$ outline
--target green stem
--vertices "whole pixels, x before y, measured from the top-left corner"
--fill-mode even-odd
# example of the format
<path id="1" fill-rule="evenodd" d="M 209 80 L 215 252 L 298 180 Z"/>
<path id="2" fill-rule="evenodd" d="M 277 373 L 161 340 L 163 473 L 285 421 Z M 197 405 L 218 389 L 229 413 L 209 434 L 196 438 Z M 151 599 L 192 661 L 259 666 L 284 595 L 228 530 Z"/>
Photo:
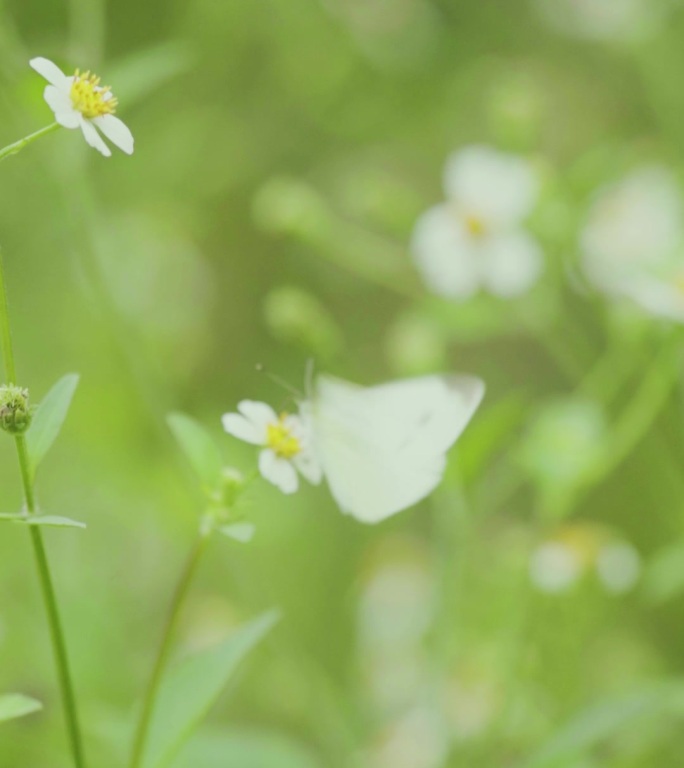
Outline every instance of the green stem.
<path id="1" fill-rule="evenodd" d="M 65 641 L 55 592 L 42 536 L 40 529 L 34 526 L 29 526 L 29 530 L 42 594 L 47 614 L 49 629 L 65 716 L 68 736 L 75 768 L 86 768 L 78 719 L 74 689 L 72 684 Z M 0 257 L 0 334 L 6 373 L 12 384 L 16 382 L 17 378 L 11 337 L 6 288 L 1 256 Z M 24 434 L 17 434 L 15 440 L 27 512 L 30 516 L 36 512 L 35 495 L 31 467 Z"/>
<path id="2" fill-rule="evenodd" d="M 17 154 L 19 152 L 25 147 L 41 137 L 54 131 L 61 127 L 59 123 L 55 122 L 1 149 L 0 150 L 0 161 L 11 155 Z"/>
<path id="3" fill-rule="evenodd" d="M 210 537 L 211 530 L 201 530 L 198 538 L 195 543 L 176 587 L 151 676 L 144 695 L 141 712 L 134 736 L 129 768 L 141 768 L 156 702 L 164 673 L 168 663 L 179 618 L 193 579 Z"/>
<path id="4" fill-rule="evenodd" d="M 9 310 L 8 306 L 2 253 L 0 250 L 0 318 L 2 350 L 8 380 L 7 384 L 16 384 L 16 367 L 14 357 L 9 318 Z"/>

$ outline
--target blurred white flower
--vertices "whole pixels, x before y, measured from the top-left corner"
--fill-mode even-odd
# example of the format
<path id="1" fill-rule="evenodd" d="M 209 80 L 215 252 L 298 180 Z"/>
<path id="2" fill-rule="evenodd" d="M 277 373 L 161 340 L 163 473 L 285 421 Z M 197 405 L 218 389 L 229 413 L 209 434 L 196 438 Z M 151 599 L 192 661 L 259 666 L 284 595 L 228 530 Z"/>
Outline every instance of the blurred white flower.
<path id="1" fill-rule="evenodd" d="M 539 243 L 521 226 L 535 205 L 539 189 L 538 180 L 529 162 L 522 158 L 482 146 L 472 146 L 452 155 L 447 161 L 444 181 L 447 200 L 424 213 L 415 225 L 411 247 L 415 262 L 428 288 L 438 295 L 457 300 L 466 299 L 481 289 L 502 297 L 512 297 L 525 293 L 537 280 L 544 264 Z"/>
<path id="2" fill-rule="evenodd" d="M 430 623 L 432 612 L 431 606 L 432 586 L 429 573 L 417 563 L 406 562 L 385 565 L 375 573 L 366 588 L 360 602 L 359 617 L 361 639 L 365 646 L 388 651 L 413 646 L 420 642 Z"/>
<path id="3" fill-rule="evenodd" d="M 427 706 L 418 705 L 407 712 L 384 731 L 378 744 L 372 754 L 370 763 L 373 768 L 438 768 L 442 766 L 448 750 L 448 733 L 440 717 Z"/>
<path id="4" fill-rule="evenodd" d="M 617 594 L 628 592 L 638 581 L 641 571 L 641 560 L 637 551 L 633 546 L 625 542 L 612 542 L 602 546 L 599 552 L 596 565 L 598 577 L 607 591 Z"/>
<path id="5" fill-rule="evenodd" d="M 684 323 L 684 207 L 681 192 L 675 179 L 667 169 L 657 166 L 650 166 L 636 170 L 623 180 L 600 191 L 590 210 L 587 222 L 581 234 L 582 265 L 585 275 L 598 289 L 612 296 L 628 298 L 650 313 Z"/>
<path id="6" fill-rule="evenodd" d="M 536 588 L 543 592 L 550 593 L 557 593 L 569 590 L 577 581 L 583 571 L 583 563 L 579 554 L 575 549 L 560 541 L 550 541 L 542 544 L 536 549 L 531 558 L 529 569 L 532 582 Z"/>
<path id="7" fill-rule="evenodd" d="M 500 692 L 495 680 L 483 674 L 478 675 L 468 674 L 462 674 L 451 679 L 445 688 L 443 705 L 451 734 L 455 740 L 463 742 L 481 736 L 493 722 L 500 705 Z"/>
<path id="8" fill-rule="evenodd" d="M 109 86 L 101 86 L 99 77 L 89 72 L 81 73 L 77 69 L 73 76 L 66 76 L 58 66 L 46 58 L 39 57 L 30 60 L 30 65 L 35 71 L 47 80 L 49 84 L 44 91 L 44 99 L 53 111 L 57 122 L 64 127 L 70 129 L 80 128 L 87 143 L 106 157 L 111 156 L 111 151 L 100 135 L 99 131 L 126 154 L 132 154 L 134 149 L 134 139 L 129 129 L 121 120 L 114 116 L 118 102 L 113 95 Z"/>
<path id="9" fill-rule="evenodd" d="M 305 414 L 295 415 L 284 413 L 278 415 L 268 404 L 246 400 L 238 404 L 238 413 L 225 414 L 222 418 L 223 428 L 231 435 L 252 444 L 263 446 L 259 459 L 259 470 L 262 476 L 286 494 L 294 493 L 298 487 L 297 469 L 310 483 L 317 484 L 322 480 L 322 469 L 311 447 L 310 431 Z"/>
<path id="10" fill-rule="evenodd" d="M 648 37 L 657 27 L 657 22 L 665 15 L 666 4 L 658 0 L 536 0 L 536 4 L 543 18 L 558 32 L 567 36 L 599 41 L 625 41 Z"/>

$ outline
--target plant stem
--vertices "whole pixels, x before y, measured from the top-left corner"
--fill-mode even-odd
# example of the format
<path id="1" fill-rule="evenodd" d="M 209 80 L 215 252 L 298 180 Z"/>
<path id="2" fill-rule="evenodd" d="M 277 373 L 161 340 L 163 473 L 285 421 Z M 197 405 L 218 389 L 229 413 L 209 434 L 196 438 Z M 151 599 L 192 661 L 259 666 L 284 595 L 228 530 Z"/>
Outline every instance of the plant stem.
<path id="1" fill-rule="evenodd" d="M 176 629 L 182 609 L 194 576 L 210 537 L 211 530 L 200 530 L 199 536 L 192 549 L 175 590 L 152 673 L 145 692 L 140 715 L 134 736 L 129 768 L 138 768 L 142 765 L 157 697 L 169 658 Z"/>
<path id="2" fill-rule="evenodd" d="M 41 531 L 38 527 L 28 526 L 41 590 L 46 611 L 65 716 L 68 736 L 75 768 L 85 768 L 85 761 L 78 719 L 74 689 L 72 684 L 65 641 L 55 592 Z M 6 373 L 10 383 L 16 383 L 17 377 L 11 336 L 5 279 L 1 254 L 0 255 L 0 334 Z M 15 439 L 27 514 L 31 515 L 36 512 L 36 505 L 33 478 L 24 434 L 16 434 Z"/>
<path id="3" fill-rule="evenodd" d="M 14 357 L 9 318 L 9 312 L 5 282 L 4 267 L 2 253 L 0 250 L 0 319 L 2 347 L 3 358 L 5 363 L 5 367 L 8 380 L 7 384 L 16 384 L 16 367 Z"/>
<path id="4" fill-rule="evenodd" d="M 61 127 L 59 123 L 55 122 L 47 126 L 5 147 L 0 150 L 0 161 L 11 155 L 17 154 L 19 152 L 25 147 L 41 137 L 50 133 Z"/>

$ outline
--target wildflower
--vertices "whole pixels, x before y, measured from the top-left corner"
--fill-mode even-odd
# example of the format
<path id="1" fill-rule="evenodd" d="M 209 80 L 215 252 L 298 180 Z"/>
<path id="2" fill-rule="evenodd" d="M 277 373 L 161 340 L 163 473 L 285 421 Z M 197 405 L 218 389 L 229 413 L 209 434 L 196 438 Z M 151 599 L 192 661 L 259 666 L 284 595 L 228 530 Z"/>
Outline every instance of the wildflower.
<path id="1" fill-rule="evenodd" d="M 596 564 L 597 574 L 602 584 L 607 591 L 614 594 L 622 594 L 632 589 L 638 580 L 641 572 L 641 559 L 636 549 L 629 543 L 622 541 L 614 541 L 606 543 L 599 551 Z"/>
<path id="2" fill-rule="evenodd" d="M 651 0 L 556 0 L 552 2 L 545 0 L 535 0 L 541 15 L 547 22 L 556 31 L 566 36 L 595 41 L 627 42 L 649 38 L 657 31 L 667 12 L 667 4 Z"/>
<path id="3" fill-rule="evenodd" d="M 66 76 L 56 64 L 45 58 L 39 57 L 30 61 L 31 67 L 48 81 L 44 94 L 45 100 L 53 111 L 57 122 L 64 127 L 70 129 L 80 128 L 87 143 L 106 157 L 111 156 L 111 151 L 100 135 L 99 131 L 115 145 L 129 155 L 134 151 L 134 139 L 129 129 L 115 114 L 118 103 L 109 86 L 100 86 L 100 78 L 89 72 L 81 73 L 78 69 L 73 76 Z"/>
<path id="4" fill-rule="evenodd" d="M 579 523 L 562 526 L 552 538 L 541 543 L 532 554 L 529 567 L 530 578 L 535 587 L 543 592 L 550 593 L 566 592 L 589 573 L 593 573 L 606 592 L 617 595 L 628 592 L 638 580 L 641 572 L 641 560 L 635 548 L 617 534 L 604 526 L 588 523 Z"/>
<path id="5" fill-rule="evenodd" d="M 566 543 L 550 541 L 544 543 L 534 551 L 530 564 L 530 577 L 536 588 L 543 592 L 550 593 L 556 593 L 566 591 L 575 584 L 581 574 L 583 565 L 579 553 Z"/>
<path id="6" fill-rule="evenodd" d="M 20 434 L 26 431 L 30 425 L 32 414 L 29 402 L 29 393 L 27 389 L 11 385 L 0 386 L 0 429 L 13 434 Z"/>
<path id="7" fill-rule="evenodd" d="M 283 413 L 278 415 L 268 404 L 246 400 L 238 404 L 238 413 L 224 414 L 222 421 L 225 430 L 233 436 L 252 444 L 263 446 L 259 459 L 259 470 L 262 476 L 286 494 L 294 493 L 298 487 L 297 470 L 311 483 L 318 484 L 322 478 L 322 469 L 311 447 L 310 431 L 307 418 L 303 413 L 298 415 Z"/>
<path id="8" fill-rule="evenodd" d="M 538 195 L 538 181 L 529 163 L 522 158 L 502 153 L 488 147 L 472 146 L 452 155 L 447 161 L 444 180 L 447 200 L 423 213 L 415 226 L 411 247 L 415 262 L 428 288 L 439 295 L 458 300 L 466 299 L 481 289 L 502 297 L 512 297 L 526 292 L 537 280 L 541 272 L 543 261 L 540 246 L 521 224 L 533 209 Z"/>
<path id="9" fill-rule="evenodd" d="M 681 248 L 684 243 L 684 205 L 679 187 L 669 170 L 658 166 L 639 168 L 620 182 L 600 190 L 589 212 L 587 222 L 581 234 L 582 268 L 588 280 L 599 290 L 611 296 L 630 299 L 648 313 L 684 323 L 684 270 L 681 264 Z"/>

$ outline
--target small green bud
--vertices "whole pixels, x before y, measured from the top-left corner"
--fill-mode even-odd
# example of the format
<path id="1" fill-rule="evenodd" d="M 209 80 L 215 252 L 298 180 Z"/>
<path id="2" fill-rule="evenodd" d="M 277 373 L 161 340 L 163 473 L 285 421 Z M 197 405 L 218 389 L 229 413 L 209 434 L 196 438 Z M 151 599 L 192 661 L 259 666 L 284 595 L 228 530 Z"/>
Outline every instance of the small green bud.
<path id="1" fill-rule="evenodd" d="M 21 434 L 27 430 L 31 422 L 32 414 L 29 403 L 29 390 L 11 384 L 0 387 L 0 429 L 13 434 Z"/>
<path id="2" fill-rule="evenodd" d="M 232 509 L 245 488 L 246 484 L 244 475 L 236 469 L 229 467 L 225 467 L 222 472 L 220 492 L 221 505 L 226 509 Z"/>

